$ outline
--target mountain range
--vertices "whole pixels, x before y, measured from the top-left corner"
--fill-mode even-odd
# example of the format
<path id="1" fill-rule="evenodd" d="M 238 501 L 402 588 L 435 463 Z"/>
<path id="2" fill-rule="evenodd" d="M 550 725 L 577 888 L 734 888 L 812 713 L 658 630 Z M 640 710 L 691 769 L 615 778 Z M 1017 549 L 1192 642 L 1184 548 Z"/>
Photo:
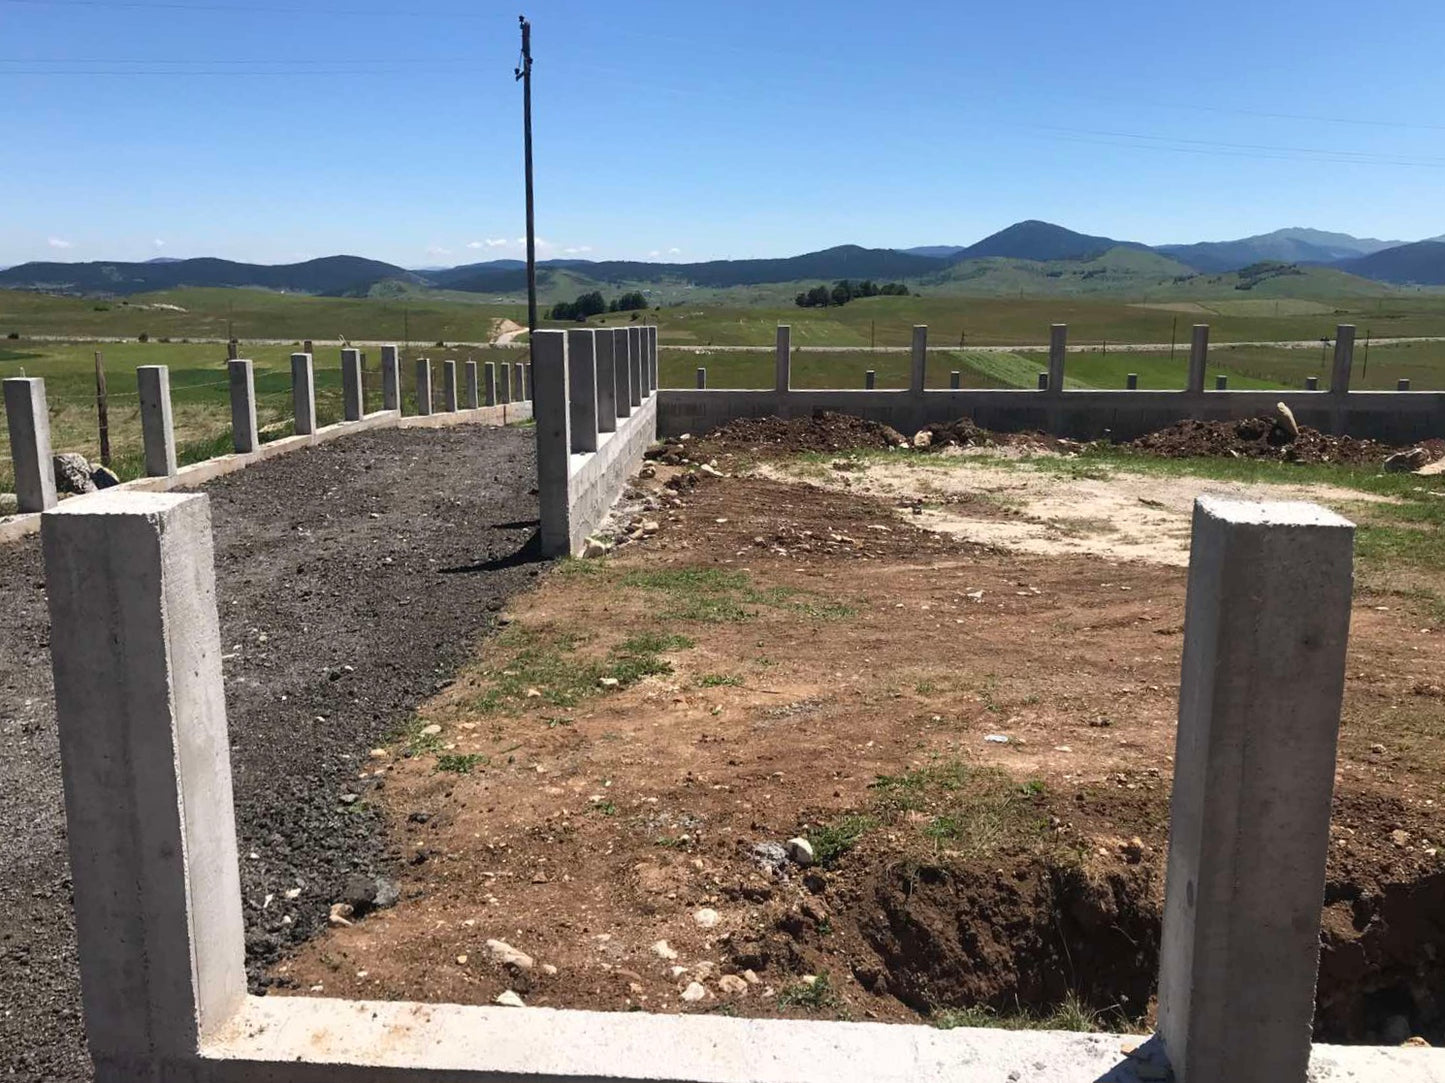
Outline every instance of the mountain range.
<path id="1" fill-rule="evenodd" d="M 548 260 L 538 262 L 547 279 L 596 287 L 665 283 L 689 289 L 720 289 L 853 279 L 906 282 L 924 287 L 963 283 L 998 270 L 1003 263 L 1027 276 L 1030 264 L 1049 265 L 1041 277 L 1054 280 L 1107 274 L 1174 279 L 1234 273 L 1263 263 L 1323 267 L 1380 283 L 1445 286 L 1445 236 L 1414 242 L 1387 241 L 1295 227 L 1230 241 L 1148 246 L 1136 242 L 1080 233 L 1043 221 L 1019 222 L 968 246 L 937 245 L 903 249 L 868 249 L 850 244 L 787 258 L 671 263 L 628 261 Z M 182 287 L 246 287 L 331 296 L 355 296 L 434 289 L 476 294 L 513 295 L 525 289 L 525 264 L 518 260 L 497 260 L 442 269 L 413 270 L 352 256 L 333 256 L 288 265 L 261 265 L 214 259 L 156 259 L 145 262 L 28 263 L 0 270 L 0 288 L 87 295 L 121 295 Z M 1071 265 L 1087 265 L 1088 271 L 1071 271 Z"/>

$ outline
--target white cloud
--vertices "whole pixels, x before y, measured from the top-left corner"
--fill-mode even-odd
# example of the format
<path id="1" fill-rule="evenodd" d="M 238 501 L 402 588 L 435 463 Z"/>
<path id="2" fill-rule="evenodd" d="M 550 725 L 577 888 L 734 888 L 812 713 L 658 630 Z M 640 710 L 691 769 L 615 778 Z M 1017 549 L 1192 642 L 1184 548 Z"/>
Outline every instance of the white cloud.
<path id="1" fill-rule="evenodd" d="M 152 241 L 152 245 L 157 249 L 165 247 L 167 241 L 157 238 Z"/>
<path id="2" fill-rule="evenodd" d="M 564 254 L 571 255 L 575 255 L 588 254 L 592 252 L 592 247 L 587 245 L 568 247 L 563 250 Z"/>
<path id="3" fill-rule="evenodd" d="M 427 256 L 431 257 L 442 256 L 451 254 L 451 250 L 447 248 L 439 246 L 429 246 L 426 251 Z"/>
<path id="4" fill-rule="evenodd" d="M 494 248 L 506 246 L 508 242 L 505 238 L 488 238 L 485 242 L 486 246 Z"/>
<path id="5" fill-rule="evenodd" d="M 72 242 L 55 237 L 51 237 L 47 240 L 49 246 L 56 249 L 68 249 L 74 247 Z"/>
<path id="6" fill-rule="evenodd" d="M 648 258 L 659 258 L 663 253 L 659 250 L 653 250 L 648 253 Z"/>

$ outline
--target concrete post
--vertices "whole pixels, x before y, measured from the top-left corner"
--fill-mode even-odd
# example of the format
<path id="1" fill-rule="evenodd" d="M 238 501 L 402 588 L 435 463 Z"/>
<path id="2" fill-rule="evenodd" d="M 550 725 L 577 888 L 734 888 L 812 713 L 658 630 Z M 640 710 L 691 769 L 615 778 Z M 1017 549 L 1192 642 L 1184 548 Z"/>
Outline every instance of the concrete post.
<path id="1" fill-rule="evenodd" d="M 48 408 L 44 383 L 41 378 L 6 378 L 3 383 L 6 414 L 19 511 L 23 513 L 41 512 L 55 506 L 57 500 L 51 447 Z"/>
<path id="2" fill-rule="evenodd" d="M 1159 1030 L 1178 1083 L 1304 1083 L 1309 1059 L 1326 857 L 1351 605 L 1354 526 L 1313 503 L 1251 503 L 1203 496 L 1196 502 L 1188 586 L 1159 990 Z"/>
<path id="3" fill-rule="evenodd" d="M 477 361 L 467 360 L 465 371 L 465 401 L 468 409 L 475 410 L 480 406 L 479 370 Z"/>
<path id="4" fill-rule="evenodd" d="M 1058 393 L 1063 391 L 1067 351 L 1067 324 L 1055 324 L 1051 326 L 1047 390 Z"/>
<path id="5" fill-rule="evenodd" d="M 865 390 L 874 390 L 876 387 L 876 370 L 865 370 Z"/>
<path id="6" fill-rule="evenodd" d="M 651 368 L 649 385 L 652 392 L 656 392 L 660 386 L 660 361 L 658 345 L 658 338 L 659 328 L 655 325 L 649 325 L 647 329 L 648 341 L 648 351 Z"/>
<path id="7" fill-rule="evenodd" d="M 616 329 L 602 329 L 595 334 L 594 340 L 597 405 L 597 426 L 600 433 L 616 432 L 619 411 L 617 393 L 617 377 L 615 356 L 617 348 L 618 336 Z"/>
<path id="8" fill-rule="evenodd" d="M 630 364 L 629 377 L 630 405 L 634 408 L 638 408 L 647 397 L 645 386 L 644 338 L 641 327 L 634 326 L 627 328 L 629 342 L 629 360 Z"/>
<path id="9" fill-rule="evenodd" d="M 228 372 L 232 419 L 234 449 L 238 453 L 250 453 L 256 451 L 260 444 L 256 409 L 253 362 L 248 359 L 233 359 L 228 362 Z"/>
<path id="10" fill-rule="evenodd" d="M 533 370 L 532 363 L 529 361 L 522 365 L 523 373 L 523 383 L 524 401 L 530 401 L 533 397 L 532 386 L 533 388 Z"/>
<path id="11" fill-rule="evenodd" d="M 571 451 L 581 453 L 595 452 L 598 447 L 598 432 L 597 418 L 598 410 L 595 347 L 596 331 L 589 329 L 576 329 L 567 331 Z"/>
<path id="12" fill-rule="evenodd" d="M 245 998 L 244 937 L 208 498 L 202 494 L 109 492 L 53 510 L 41 522 L 51 628 L 50 641 L 86 1035 L 98 1083 L 157 1078 L 155 1065 L 191 1061 L 201 1041 L 217 1032 Z"/>
<path id="13" fill-rule="evenodd" d="M 345 421 L 352 422 L 361 420 L 364 415 L 364 400 L 361 353 L 358 349 L 346 348 L 341 351 L 343 414 Z"/>
<path id="14" fill-rule="evenodd" d="M 1215 381 L 1215 390 L 1220 391 L 1227 390 L 1228 384 L 1228 379 L 1227 375 L 1221 374 L 1216 374 Z"/>
<path id="15" fill-rule="evenodd" d="M 533 334 L 531 347 L 541 384 L 534 389 L 534 412 L 536 437 L 541 549 L 546 557 L 571 555 L 569 481 L 571 442 L 569 401 L 570 383 L 568 359 L 568 333 L 556 330 L 543 330 Z"/>
<path id="16" fill-rule="evenodd" d="M 1037 389 L 1042 391 L 1049 389 L 1049 373 L 1046 371 L 1040 371 L 1037 376 Z"/>
<path id="17" fill-rule="evenodd" d="M 1128 373 L 1126 376 L 1126 390 L 1138 390 L 1138 373 Z"/>
<path id="18" fill-rule="evenodd" d="M 401 387 L 398 352 L 397 347 L 393 345 L 386 345 L 381 348 L 382 387 L 382 409 L 386 411 L 401 411 Z"/>
<path id="19" fill-rule="evenodd" d="M 1196 393 L 1202 393 L 1204 389 L 1209 340 L 1209 324 L 1197 324 L 1193 326 L 1190 356 L 1188 364 L 1186 391 Z"/>
<path id="20" fill-rule="evenodd" d="M 511 388 L 513 400 L 520 403 L 525 402 L 531 397 L 526 383 L 524 366 L 522 362 L 517 362 L 512 365 L 513 370 Z"/>
<path id="21" fill-rule="evenodd" d="M 1308 391 L 1317 391 L 1318 387 L 1319 381 L 1317 376 L 1306 377 L 1305 388 Z"/>
<path id="22" fill-rule="evenodd" d="M 238 340 L 232 338 L 227 342 L 228 360 L 234 360 L 239 359 Z"/>
<path id="23" fill-rule="evenodd" d="M 314 355 L 313 340 L 304 340 L 303 345 L 303 352 Z"/>
<path id="24" fill-rule="evenodd" d="M 294 432 L 299 435 L 309 435 L 316 431 L 316 411 L 314 381 L 314 365 L 313 356 L 308 353 L 291 354 L 291 369 L 293 392 Z"/>
<path id="25" fill-rule="evenodd" d="M 416 382 L 415 393 L 417 404 L 417 411 L 419 416 L 430 416 L 433 412 L 432 376 L 429 358 L 419 358 L 416 363 Z"/>
<path id="26" fill-rule="evenodd" d="M 696 389 L 706 389 L 706 367 L 698 367 L 696 370 Z"/>
<path id="27" fill-rule="evenodd" d="M 1410 391 L 1411 387 L 1411 381 L 1407 378 L 1402 378 L 1397 380 L 1397 391 L 1404 392 Z"/>
<path id="28" fill-rule="evenodd" d="M 790 325 L 778 325 L 776 332 L 775 389 L 779 392 L 787 392 L 790 388 L 791 334 Z"/>
<path id="29" fill-rule="evenodd" d="M 459 403 L 458 391 L 457 362 L 453 359 L 443 360 L 443 398 L 445 411 L 451 413 L 457 412 Z"/>
<path id="30" fill-rule="evenodd" d="M 957 370 L 950 371 L 950 389 L 957 390 L 961 388 L 961 372 Z"/>
<path id="31" fill-rule="evenodd" d="M 913 327 L 912 341 L 910 390 L 916 394 L 920 394 L 924 391 L 926 384 L 927 335 L 928 329 L 926 325 L 917 325 Z"/>
<path id="32" fill-rule="evenodd" d="M 488 408 L 498 404 L 496 366 L 493 361 L 484 362 L 483 371 L 484 403 Z"/>
<path id="33" fill-rule="evenodd" d="M 512 364 L 507 362 L 500 362 L 499 367 L 498 402 L 502 404 L 508 404 L 512 402 Z"/>
<path id="34" fill-rule="evenodd" d="M 1344 395 L 1349 391 L 1356 329 L 1354 325 L 1343 324 L 1337 326 L 1333 360 L 1330 393 L 1336 395 Z"/>
<path id="35" fill-rule="evenodd" d="M 168 367 L 161 365 L 137 367 L 139 411 L 142 429 L 145 469 L 147 477 L 172 476 L 178 473 Z"/>
<path id="36" fill-rule="evenodd" d="M 633 403 L 632 374 L 634 366 L 632 361 L 633 337 L 627 328 L 617 328 L 615 332 L 615 349 L 614 358 L 617 417 L 624 418 L 630 416 Z"/>

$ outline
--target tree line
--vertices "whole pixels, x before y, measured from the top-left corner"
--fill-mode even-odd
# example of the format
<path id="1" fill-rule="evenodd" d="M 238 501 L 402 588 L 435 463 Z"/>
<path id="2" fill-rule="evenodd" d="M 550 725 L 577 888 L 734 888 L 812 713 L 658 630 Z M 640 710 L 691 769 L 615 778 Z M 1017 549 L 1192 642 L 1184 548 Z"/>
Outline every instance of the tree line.
<path id="1" fill-rule="evenodd" d="M 556 320 L 566 320 L 583 321 L 594 315 L 642 310 L 648 307 L 647 299 L 641 291 L 635 291 L 624 294 L 608 303 L 599 290 L 581 295 L 572 302 L 558 302 L 550 309 L 549 318 Z"/>
<path id="2" fill-rule="evenodd" d="M 821 285 L 797 295 L 795 302 L 798 307 L 823 307 L 847 305 L 852 299 L 879 296 L 910 296 L 910 290 L 902 283 L 886 283 L 881 286 L 869 280 L 856 283 L 843 279 L 831 287 Z"/>

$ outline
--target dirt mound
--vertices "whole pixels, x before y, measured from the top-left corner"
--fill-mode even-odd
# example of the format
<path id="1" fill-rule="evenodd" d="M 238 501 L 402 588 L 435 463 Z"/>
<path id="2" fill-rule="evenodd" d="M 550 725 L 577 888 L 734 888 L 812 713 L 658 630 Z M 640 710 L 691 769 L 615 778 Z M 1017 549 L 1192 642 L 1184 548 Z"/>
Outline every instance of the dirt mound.
<path id="1" fill-rule="evenodd" d="M 1271 459 L 1309 463 L 1336 463 L 1359 464 L 1381 463 L 1396 449 L 1373 440 L 1323 434 L 1317 430 L 1302 425 L 1296 437 L 1280 418 L 1266 415 L 1237 421 L 1205 421 L 1189 419 L 1139 438 L 1124 446 L 1165 458 L 1216 457 Z"/>
<path id="2" fill-rule="evenodd" d="M 950 447 L 987 447 L 1004 446 L 1058 452 L 1078 451 L 1083 445 L 1079 442 L 1034 431 L 1008 433 L 992 431 L 979 426 L 970 418 L 964 417 L 953 421 L 931 423 L 914 435 L 913 446 L 921 450 L 937 451 Z"/>
<path id="3" fill-rule="evenodd" d="M 907 442 L 903 435 L 888 425 L 834 412 L 824 411 L 810 417 L 785 419 L 775 416 L 736 419 L 713 431 L 697 442 L 697 452 L 703 455 L 747 452 L 756 455 L 784 455 L 802 452 L 838 452 L 856 449 L 885 449 L 891 446 L 905 446 Z"/>

